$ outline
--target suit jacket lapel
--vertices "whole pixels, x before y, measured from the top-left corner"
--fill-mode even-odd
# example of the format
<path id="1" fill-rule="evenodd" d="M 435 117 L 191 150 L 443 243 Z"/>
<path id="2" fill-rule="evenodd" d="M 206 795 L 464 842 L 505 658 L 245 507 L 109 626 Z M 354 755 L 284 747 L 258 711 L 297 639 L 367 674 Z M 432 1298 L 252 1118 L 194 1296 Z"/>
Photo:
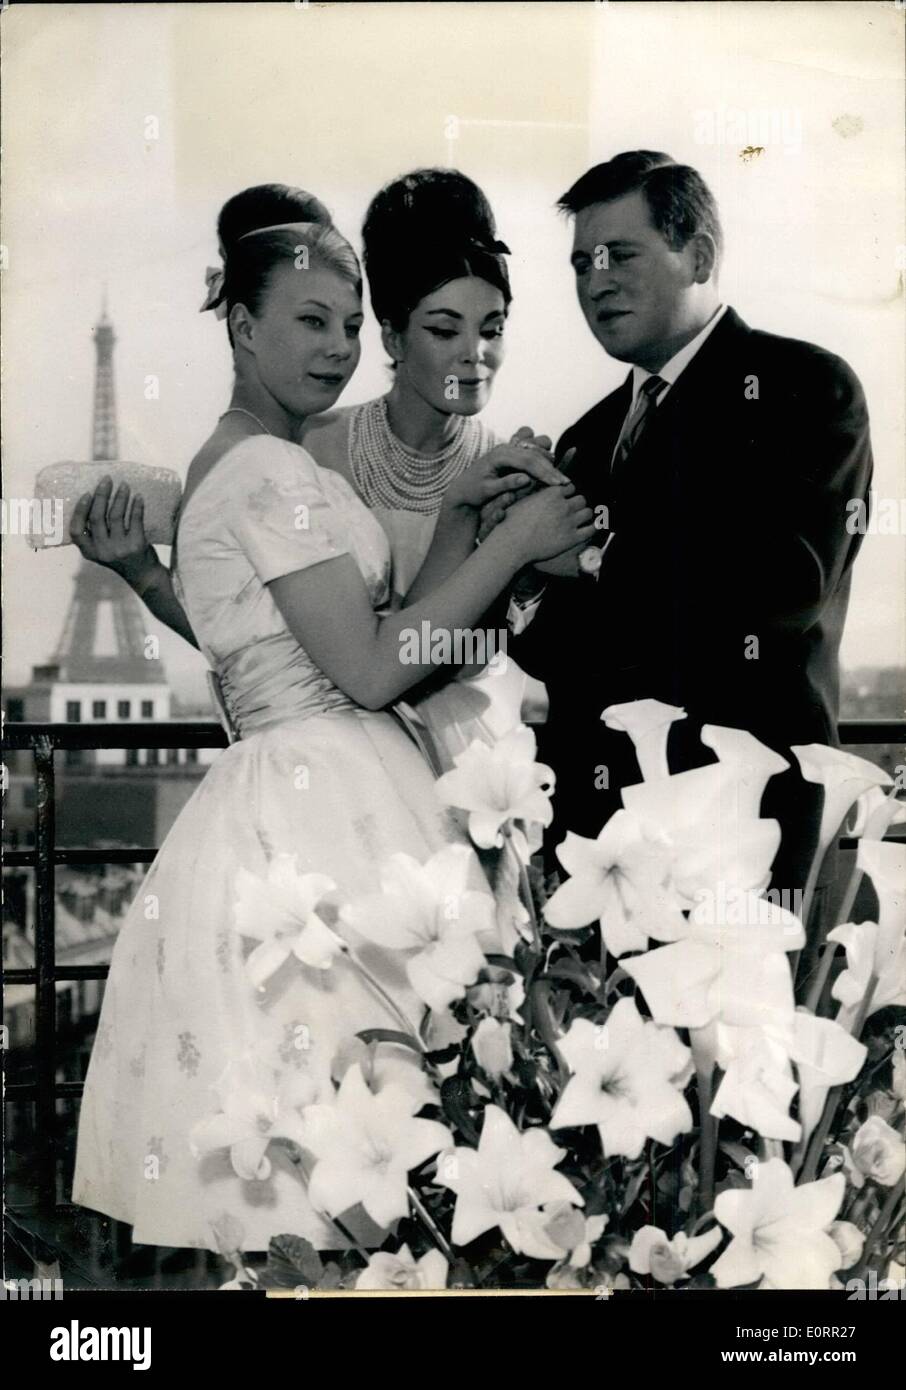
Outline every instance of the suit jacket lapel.
<path id="1" fill-rule="evenodd" d="M 576 467 L 570 471 L 578 489 L 584 493 L 591 504 L 610 496 L 610 468 L 612 455 L 626 414 L 630 407 L 632 395 L 632 378 L 630 374 L 623 383 L 600 403 L 579 437 L 574 441 L 577 448 Z"/>
<path id="2" fill-rule="evenodd" d="M 714 402 L 720 399 L 723 389 L 720 385 L 740 340 L 751 331 L 731 307 L 672 386 L 640 439 L 627 469 L 627 480 L 634 485 L 644 482 L 647 487 L 652 481 L 650 471 L 667 454 L 672 455 L 671 438 L 680 436 L 688 441 L 690 418 L 694 429 L 696 416 L 714 408 Z"/>

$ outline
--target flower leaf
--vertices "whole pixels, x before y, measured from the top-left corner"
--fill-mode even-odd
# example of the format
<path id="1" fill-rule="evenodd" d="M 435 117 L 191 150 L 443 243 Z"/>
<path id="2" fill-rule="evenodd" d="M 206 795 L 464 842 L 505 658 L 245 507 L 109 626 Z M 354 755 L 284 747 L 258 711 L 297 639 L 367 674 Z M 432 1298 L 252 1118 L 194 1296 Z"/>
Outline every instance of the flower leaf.
<path id="1" fill-rule="evenodd" d="M 488 964 L 510 971 L 514 974 L 518 974 L 518 968 L 513 958 L 502 954 L 492 953 L 486 953 L 486 960 Z"/>
<path id="2" fill-rule="evenodd" d="M 324 1273 L 324 1268 L 319 1254 L 308 1240 L 291 1234 L 282 1234 L 272 1238 L 269 1245 L 267 1259 L 262 1281 L 267 1287 L 278 1288 L 295 1287 L 302 1284 L 312 1287 L 318 1287 Z"/>
<path id="3" fill-rule="evenodd" d="M 477 1146 L 479 1142 L 479 1132 L 471 1115 L 468 1104 L 470 1093 L 470 1087 L 460 1076 L 454 1075 L 443 1082 L 440 1093 L 442 1106 L 445 1113 L 469 1144 Z"/>
<path id="4" fill-rule="evenodd" d="M 563 980 L 576 984 L 585 993 L 596 998 L 599 986 L 587 970 L 583 969 L 578 963 L 566 960 L 552 967 L 535 979 L 542 980 Z"/>
<path id="5" fill-rule="evenodd" d="M 409 1034 L 387 1029 L 375 1028 L 361 1031 L 355 1035 L 367 1045 L 376 1042 L 386 1042 L 406 1046 L 421 1056 L 422 1050 L 414 1037 Z"/>

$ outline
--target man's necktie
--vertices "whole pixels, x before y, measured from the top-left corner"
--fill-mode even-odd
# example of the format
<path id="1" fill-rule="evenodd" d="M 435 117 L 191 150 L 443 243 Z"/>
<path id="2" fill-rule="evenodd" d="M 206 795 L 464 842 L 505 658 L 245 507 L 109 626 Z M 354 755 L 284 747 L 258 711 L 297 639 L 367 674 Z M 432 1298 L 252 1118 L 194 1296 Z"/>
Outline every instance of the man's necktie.
<path id="1" fill-rule="evenodd" d="M 619 477 L 628 459 L 648 425 L 657 407 L 658 398 L 669 384 L 657 375 L 653 375 L 644 382 L 639 391 L 635 404 L 624 421 L 613 455 L 611 465 L 611 479 Z"/>

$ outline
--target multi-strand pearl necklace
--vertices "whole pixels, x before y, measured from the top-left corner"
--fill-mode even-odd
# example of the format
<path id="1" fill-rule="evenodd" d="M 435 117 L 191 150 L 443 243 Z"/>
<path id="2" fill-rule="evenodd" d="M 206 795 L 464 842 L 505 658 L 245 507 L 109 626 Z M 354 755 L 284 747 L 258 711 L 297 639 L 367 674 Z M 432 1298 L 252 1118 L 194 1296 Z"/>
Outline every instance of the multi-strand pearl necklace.
<path id="1" fill-rule="evenodd" d="M 482 431 L 466 416 L 457 417 L 453 439 L 438 453 L 426 454 L 406 446 L 390 429 L 385 396 L 353 409 L 350 425 L 350 461 L 358 492 L 368 505 L 429 514 L 439 511 L 447 486 L 476 460 L 482 448 Z"/>

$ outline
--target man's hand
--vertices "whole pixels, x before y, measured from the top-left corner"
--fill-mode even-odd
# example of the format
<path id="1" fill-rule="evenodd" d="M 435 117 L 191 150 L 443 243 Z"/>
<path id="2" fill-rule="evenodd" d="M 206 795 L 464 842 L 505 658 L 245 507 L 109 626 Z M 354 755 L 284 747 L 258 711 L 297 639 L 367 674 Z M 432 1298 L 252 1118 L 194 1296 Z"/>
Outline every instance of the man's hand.
<path id="1" fill-rule="evenodd" d="M 483 510 L 505 495 L 511 501 L 542 485 L 567 486 L 568 479 L 554 466 L 550 451 L 550 440 L 545 436 L 535 436 L 524 426 L 509 443 L 498 445 L 479 458 L 448 487 L 443 503 L 448 510 L 455 507 Z"/>
<path id="2" fill-rule="evenodd" d="M 537 484 L 530 483 L 516 490 L 509 487 L 487 501 L 481 509 L 477 540 L 481 542 L 504 520 L 508 509 L 519 497 L 523 496 Z M 522 427 L 513 437 L 512 444 L 518 441 L 529 442 L 536 448 L 543 446 L 550 448 L 550 439 L 546 436 L 534 436 L 528 427 Z M 569 468 L 575 460 L 576 450 L 572 447 L 565 454 L 559 466 L 561 476 L 566 477 Z M 567 482 L 561 485 L 574 491 L 574 486 Z M 570 491 L 566 491 L 564 495 L 571 495 Z"/>

